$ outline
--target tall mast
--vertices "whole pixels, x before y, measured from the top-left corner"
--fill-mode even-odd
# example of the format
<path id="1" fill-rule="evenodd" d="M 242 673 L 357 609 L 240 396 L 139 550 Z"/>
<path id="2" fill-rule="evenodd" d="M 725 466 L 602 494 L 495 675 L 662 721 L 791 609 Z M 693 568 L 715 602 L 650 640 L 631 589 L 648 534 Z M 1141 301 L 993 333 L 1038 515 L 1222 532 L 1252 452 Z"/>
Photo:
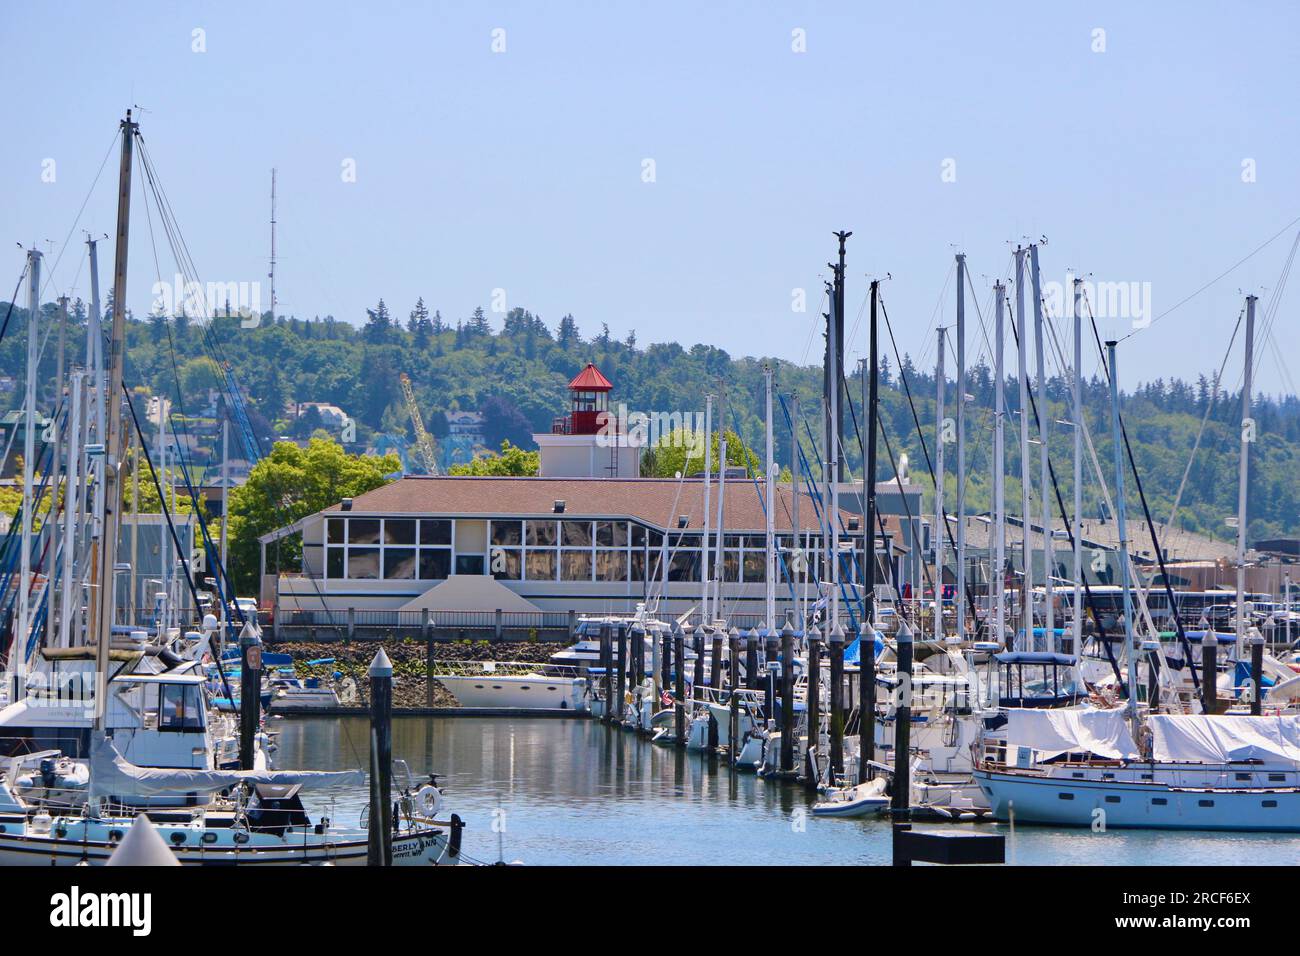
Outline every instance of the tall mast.
<path id="1" fill-rule="evenodd" d="M 1044 570 L 1045 648 L 1055 650 L 1055 641 L 1053 595 L 1054 554 L 1052 536 L 1051 499 L 1049 492 L 1050 473 L 1049 466 L 1049 438 L 1051 418 L 1046 389 L 1044 334 L 1038 252 L 1038 244 L 1031 244 L 1030 248 L 1035 336 L 1037 390 L 1042 406 L 1039 416 L 1040 501 L 1042 528 Z"/>
<path id="2" fill-rule="evenodd" d="M 67 647 L 70 643 L 70 627 L 75 608 L 73 587 L 75 572 L 75 557 L 77 525 L 81 517 L 81 502 L 79 469 L 81 453 L 83 390 L 85 373 L 77 370 L 72 376 L 68 393 L 69 417 L 66 483 L 64 494 L 64 525 L 61 605 L 56 642 L 52 646 Z M 55 616 L 47 610 L 50 620 Z"/>
<path id="3" fill-rule="evenodd" d="M 271 241 L 269 271 L 268 276 L 270 283 L 270 312 L 271 324 L 275 323 L 276 309 L 275 278 L 276 256 L 276 170 L 272 167 L 271 174 L 271 202 L 270 237 Z"/>
<path id="4" fill-rule="evenodd" d="M 944 501 L 945 467 L 945 369 L 945 327 L 938 327 L 937 332 L 936 388 L 936 446 L 934 508 L 934 563 L 935 571 L 934 594 L 934 636 L 937 641 L 943 637 L 943 568 L 946 527 Z"/>
<path id="5" fill-rule="evenodd" d="M 764 364 L 765 395 L 765 480 L 764 485 L 766 521 L 765 526 L 765 553 L 766 557 L 765 590 L 765 624 L 770 629 L 776 628 L 776 573 L 775 550 L 775 499 L 776 481 L 773 440 L 773 404 L 772 400 L 773 378 L 771 366 Z"/>
<path id="6" fill-rule="evenodd" d="M 874 708 L 875 673 L 874 658 L 874 602 L 876 559 L 875 549 L 876 503 L 875 480 L 877 451 L 876 442 L 878 406 L 878 373 L 877 320 L 878 280 L 871 280 L 870 289 L 869 360 L 863 374 L 869 379 L 868 392 L 864 404 L 864 416 L 867 433 L 866 459 L 864 465 L 864 547 L 863 625 L 859 647 L 860 675 L 859 699 L 863 713 L 860 719 L 859 748 L 859 783 L 867 780 L 867 761 L 871 759 L 874 740 L 874 711 L 867 708 Z"/>
<path id="7" fill-rule="evenodd" d="M 60 475 L 63 438 L 59 421 L 59 411 L 64 383 L 64 368 L 66 352 L 67 296 L 59 296 L 57 300 L 58 309 L 57 313 L 58 329 L 56 364 L 52 402 L 52 412 L 49 430 L 52 439 L 48 486 L 51 490 L 50 519 L 53 523 L 50 533 L 51 551 L 58 532 L 57 520 L 59 511 L 58 490 L 61 479 Z M 54 646 L 58 635 L 56 615 L 57 598 L 61 595 L 53 588 L 53 573 L 47 576 L 45 604 L 45 629 L 47 646 Z M 69 523 L 72 506 L 71 497 L 72 486 L 68 485 L 63 496 L 63 515 L 65 526 Z"/>
<path id="8" fill-rule="evenodd" d="M 113 577 L 118 547 L 118 529 L 121 500 L 120 471 L 122 449 L 122 406 L 127 266 L 133 142 L 138 127 L 129 110 L 121 126 L 121 149 L 114 277 L 114 296 L 110 351 L 105 451 L 102 553 L 95 584 L 98 590 L 91 602 L 96 608 L 94 633 L 96 641 L 95 695 L 96 727 L 102 729 L 107 692 L 108 657 L 114 606 Z"/>
<path id="9" fill-rule="evenodd" d="M 220 553 L 221 571 L 217 578 L 220 591 L 224 590 L 223 579 L 229 580 L 228 557 L 228 518 L 229 496 L 229 460 L 228 451 L 229 421 L 228 417 L 222 420 L 222 514 L 220 527 L 221 543 Z M 233 596 L 227 595 L 227 600 L 222 602 L 222 616 L 224 620 L 226 605 Z"/>
<path id="10" fill-rule="evenodd" d="M 724 511 L 726 486 L 725 482 L 727 463 L 727 443 L 725 425 L 725 386 L 721 386 L 719 397 L 719 426 L 718 496 L 716 516 L 716 548 L 714 558 L 714 579 L 711 611 L 714 617 L 719 615 L 721 586 L 724 575 L 723 545 L 724 541 Z"/>
<path id="11" fill-rule="evenodd" d="M 21 532 L 18 628 L 15 634 L 9 660 L 10 674 L 14 673 L 15 662 L 23 657 L 31 625 L 30 604 L 32 533 L 33 489 L 35 468 L 36 384 L 39 356 L 38 335 L 41 253 L 34 247 L 27 252 L 29 274 L 28 305 L 27 366 L 25 396 L 25 426 L 23 462 L 22 525 Z M 10 699 L 15 699 L 12 686 Z"/>
<path id="12" fill-rule="evenodd" d="M 1126 504 L 1123 459 L 1123 449 L 1117 380 L 1116 341 L 1106 342 L 1108 351 L 1112 415 L 1112 437 L 1114 449 L 1116 503 L 1119 543 L 1123 607 L 1123 624 L 1125 636 L 1128 704 L 1130 716 L 1136 720 L 1137 708 L 1136 684 L 1137 676 L 1137 656 L 1135 651 L 1130 580 L 1130 563 L 1126 521 Z"/>
<path id="13" fill-rule="evenodd" d="M 1245 565 L 1247 522 L 1247 499 L 1250 443 L 1254 438 L 1254 424 L 1251 420 L 1251 396 L 1253 385 L 1253 361 L 1256 296 L 1248 295 L 1246 299 L 1246 319 L 1244 373 L 1239 471 L 1236 570 L 1236 644 L 1237 658 L 1241 659 L 1244 647 L 1246 624 L 1245 599 Z"/>
<path id="14" fill-rule="evenodd" d="M 798 576 L 794 600 L 796 611 L 797 630 L 802 633 L 804 626 L 804 604 L 807 575 L 807 543 L 800 520 L 801 472 L 799 457 L 800 448 L 798 430 L 800 419 L 798 394 L 792 391 L 790 413 L 791 431 L 792 517 L 792 525 L 794 546 L 799 556 L 793 559 Z"/>
<path id="15" fill-rule="evenodd" d="M 994 616 L 995 628 L 992 639 L 1000 643 L 1004 642 L 1006 617 L 1005 600 L 1005 515 L 1005 405 L 1004 338 L 1005 286 L 999 282 L 995 284 L 996 311 L 995 330 L 995 395 L 993 480 L 995 521 L 994 542 L 994 575 L 990 576 L 990 585 L 994 588 Z"/>
<path id="16" fill-rule="evenodd" d="M 1074 371 L 1072 385 L 1073 413 L 1073 482 L 1074 508 L 1072 621 L 1073 639 L 1072 652 L 1077 655 L 1082 653 L 1083 635 L 1082 580 L 1082 435 L 1083 431 L 1082 376 L 1082 280 L 1075 278 L 1073 282 L 1073 339 L 1074 352 L 1073 361 Z"/>
<path id="17" fill-rule="evenodd" d="M 966 639 L 966 579 L 965 558 L 966 554 L 965 537 L 966 526 L 965 491 L 966 476 L 965 447 L 965 401 L 966 385 L 964 292 L 965 288 L 965 254 L 957 254 L 957 309 L 956 313 L 957 391 L 957 480 L 956 589 L 955 602 L 957 633 L 958 639 Z"/>
<path id="18" fill-rule="evenodd" d="M 844 474 L 846 466 L 843 438 L 843 408 L 839 399 L 843 374 L 845 294 L 846 276 L 845 264 L 847 239 L 853 234 L 849 231 L 839 231 L 834 234 L 838 240 L 838 261 L 836 267 L 835 305 L 833 311 L 835 327 L 835 337 L 834 362 L 832 383 L 834 391 L 836 412 L 833 420 L 834 446 L 837 479 Z"/>
<path id="19" fill-rule="evenodd" d="M 709 393 L 706 397 L 704 448 L 703 494 L 703 525 L 701 555 L 701 576 L 702 586 L 701 623 L 706 624 L 710 621 L 709 606 L 710 591 L 712 584 L 710 572 L 711 486 L 711 478 L 712 410 L 713 396 Z"/>
<path id="20" fill-rule="evenodd" d="M 1016 322 L 1018 345 L 1021 510 L 1022 524 L 1022 605 L 1023 649 L 1030 650 L 1034 649 L 1033 634 L 1032 555 L 1030 527 L 1030 486 L 1028 412 L 1029 407 L 1027 353 L 1027 330 L 1024 320 L 1024 249 L 1018 247 L 1015 252 Z"/>
<path id="21" fill-rule="evenodd" d="M 102 315 L 99 293 L 99 283 L 97 259 L 97 240 L 88 237 L 87 241 L 89 261 L 91 294 L 90 311 L 87 326 L 87 363 L 94 375 L 94 393 L 95 435 L 98 442 L 103 443 L 105 429 L 103 340 L 102 331 Z"/>
<path id="22" fill-rule="evenodd" d="M 165 513 L 169 507 L 167 499 L 167 464 L 166 425 L 167 415 L 165 398 L 159 394 L 157 398 L 157 414 L 156 457 L 160 487 L 160 512 Z M 170 609 L 169 571 L 171 560 L 169 544 L 164 540 L 163 527 L 160 522 L 159 529 L 160 544 L 159 548 L 161 591 L 164 596 L 159 619 L 159 638 L 165 633 Z"/>

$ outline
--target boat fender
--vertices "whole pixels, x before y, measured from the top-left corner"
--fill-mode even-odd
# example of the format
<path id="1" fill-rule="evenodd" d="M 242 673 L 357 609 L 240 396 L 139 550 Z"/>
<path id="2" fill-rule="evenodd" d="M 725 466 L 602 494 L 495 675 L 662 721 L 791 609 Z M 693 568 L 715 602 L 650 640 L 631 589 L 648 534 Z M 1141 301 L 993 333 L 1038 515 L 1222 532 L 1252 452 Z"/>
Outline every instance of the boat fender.
<path id="1" fill-rule="evenodd" d="M 414 798 L 416 807 L 421 815 L 430 819 L 434 819 L 441 808 L 442 802 L 442 793 L 437 787 L 430 785 L 425 785 L 418 790 Z"/>

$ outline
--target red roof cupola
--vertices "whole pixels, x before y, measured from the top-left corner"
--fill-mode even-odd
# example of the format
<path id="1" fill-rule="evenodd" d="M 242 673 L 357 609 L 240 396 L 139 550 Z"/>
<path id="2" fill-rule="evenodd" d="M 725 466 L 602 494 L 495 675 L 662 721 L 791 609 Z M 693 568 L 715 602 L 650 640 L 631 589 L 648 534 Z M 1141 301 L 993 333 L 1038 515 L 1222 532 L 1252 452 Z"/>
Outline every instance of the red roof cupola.
<path id="1" fill-rule="evenodd" d="M 571 413 L 566 417 L 556 420 L 552 431 L 574 435 L 594 435 L 600 432 L 608 411 L 608 396 L 613 386 L 609 381 L 591 362 L 567 385 L 572 395 Z"/>

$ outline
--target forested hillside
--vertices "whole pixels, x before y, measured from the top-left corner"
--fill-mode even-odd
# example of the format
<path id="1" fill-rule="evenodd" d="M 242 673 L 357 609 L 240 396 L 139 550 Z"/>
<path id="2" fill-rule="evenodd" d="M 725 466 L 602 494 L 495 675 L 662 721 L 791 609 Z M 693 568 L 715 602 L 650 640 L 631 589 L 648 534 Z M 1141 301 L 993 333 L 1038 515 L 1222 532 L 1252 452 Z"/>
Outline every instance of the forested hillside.
<path id="1" fill-rule="evenodd" d="M 398 376 L 409 374 L 426 423 L 435 439 L 446 432 L 445 412 L 459 409 L 483 412 L 486 443 L 497 448 L 504 439 L 530 449 L 532 431 L 546 430 L 567 405 L 566 383 L 585 362 L 593 360 L 614 385 L 613 401 L 634 411 L 693 413 L 702 409 L 705 391 L 727 390 L 727 424 L 762 449 L 763 358 L 735 358 L 711 345 L 639 344 L 634 333 L 619 341 L 600 323 L 582 329 L 568 314 L 553 329 L 525 309 L 512 310 L 498 329 L 481 308 L 465 320 L 449 320 L 419 303 L 399 320 L 381 300 L 360 328 L 336 319 L 264 318 L 257 328 L 244 328 L 237 317 L 218 317 L 205 331 L 187 318 L 156 315 L 129 323 L 127 384 L 166 395 L 191 417 L 205 407 L 219 380 L 212 356 L 229 361 L 248 401 L 249 419 L 264 450 L 276 436 L 308 437 L 320 424 L 291 420 L 293 402 L 336 404 L 357 421 L 356 447 L 364 447 L 377 432 L 411 434 Z M 1167 517 L 1207 407 L 1210 421 L 1183 494 L 1180 525 L 1223 538 L 1233 534 L 1225 519 L 1235 512 L 1240 398 L 1214 389 L 1204 375 L 1194 382 L 1156 381 L 1124 395 L 1122 407 L 1144 484 L 1158 520 Z M 1256 399 L 1258 431 L 1251 467 L 1251 537 L 1300 533 L 1300 400 L 1291 397 Z M 890 353 L 887 338 L 883 345 L 882 415 L 889 447 L 910 459 L 912 474 L 930 483 L 900 374 L 905 372 L 932 455 L 935 378 Z M 993 375 L 983 363 L 970 371 L 968 437 L 971 508 L 986 508 L 990 493 Z M 803 418 L 817 435 L 822 370 L 773 361 L 780 393 L 798 392 Z M 9 409 L 20 404 L 25 351 L 25 310 L 15 307 L 0 349 L 0 374 L 15 379 L 19 387 L 0 396 Z M 1106 382 L 1094 378 L 1084 383 L 1090 432 L 1108 481 L 1111 476 L 1109 406 Z M 1070 499 L 1070 427 L 1055 426 L 1051 446 L 1063 492 Z M 84 306 L 76 302 L 68 331 L 69 362 L 84 356 Z M 1053 378 L 1047 387 L 1052 421 L 1069 419 L 1068 382 Z M 789 463 L 790 433 L 778 404 L 776 438 L 778 461 Z M 1015 415 L 1007 420 L 1007 465 L 1013 476 L 1019 467 Z M 55 365 L 54 337 L 44 347 L 41 375 L 51 389 Z M 847 415 L 849 466 L 858 475 L 862 456 Z M 1101 511 L 1089 469 L 1084 510 L 1093 517 Z M 892 476 L 888 452 L 882 442 L 878 477 Z M 851 379 L 848 387 L 859 417 L 861 386 Z M 1007 389 L 1008 409 L 1015 411 L 1019 392 L 1012 382 Z M 43 328 L 54 328 L 55 306 L 47 304 Z M 1018 483 L 1008 478 L 1007 497 L 1018 502 Z M 949 471 L 949 502 L 956 489 Z M 806 452 L 810 440 L 800 426 Z"/>

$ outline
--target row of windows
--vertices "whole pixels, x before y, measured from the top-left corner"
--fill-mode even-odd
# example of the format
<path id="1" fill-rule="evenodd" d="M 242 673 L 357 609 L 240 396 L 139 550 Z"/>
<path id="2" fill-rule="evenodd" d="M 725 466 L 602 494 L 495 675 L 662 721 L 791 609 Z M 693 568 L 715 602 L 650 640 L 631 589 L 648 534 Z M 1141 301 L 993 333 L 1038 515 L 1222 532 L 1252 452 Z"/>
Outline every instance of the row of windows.
<path id="1" fill-rule="evenodd" d="M 452 519 L 374 518 L 353 517 L 327 519 L 326 577 L 359 580 L 441 580 L 452 574 L 488 573 L 503 580 L 630 582 L 638 584 L 661 577 L 662 549 L 669 551 L 667 577 L 670 582 L 701 582 L 703 561 L 700 550 L 703 537 L 700 532 L 677 532 L 666 535 L 633 522 L 608 520 L 544 519 L 493 520 L 489 521 L 487 567 L 482 554 L 452 554 Z M 763 583 L 766 578 L 765 536 L 761 534 L 723 535 L 722 580 L 727 583 Z M 808 578 L 820 579 L 822 565 L 817 535 L 807 535 L 804 542 Z M 794 536 L 779 535 L 775 543 L 789 570 Z"/>

